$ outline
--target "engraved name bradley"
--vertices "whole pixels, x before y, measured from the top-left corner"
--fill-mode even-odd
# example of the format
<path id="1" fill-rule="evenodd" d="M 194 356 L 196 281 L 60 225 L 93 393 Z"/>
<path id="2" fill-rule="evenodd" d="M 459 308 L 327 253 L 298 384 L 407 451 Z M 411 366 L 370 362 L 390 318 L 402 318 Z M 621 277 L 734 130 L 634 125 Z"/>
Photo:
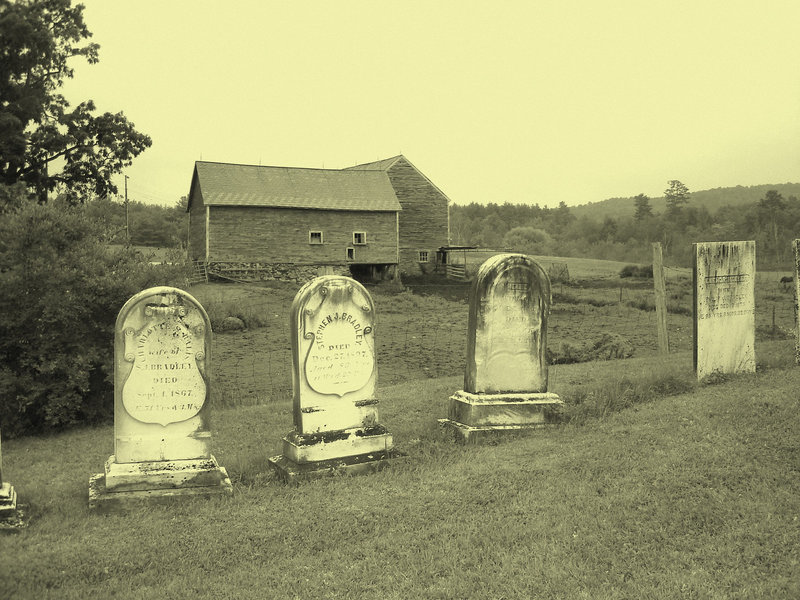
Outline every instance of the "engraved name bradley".
<path id="1" fill-rule="evenodd" d="M 371 377 L 374 366 L 373 350 L 366 337 L 373 329 L 368 325 L 363 325 L 358 316 L 344 311 L 340 312 L 336 311 L 323 316 L 313 329 L 313 339 L 307 357 L 305 368 L 306 379 L 312 389 L 323 394 L 335 394 L 341 396 L 348 392 L 357 390 L 363 387 Z"/>
<path id="2" fill-rule="evenodd" d="M 126 352 L 125 360 L 134 361 L 134 367 L 123 388 L 123 403 L 127 412 L 136 419 L 143 422 L 165 425 L 186 420 L 196 415 L 204 405 L 206 397 L 206 386 L 195 361 L 204 359 L 204 352 L 194 352 L 194 342 L 192 334 L 182 322 L 176 319 L 167 319 L 146 326 L 137 334 L 131 329 L 124 330 L 126 339 L 135 337 L 135 356 Z"/>

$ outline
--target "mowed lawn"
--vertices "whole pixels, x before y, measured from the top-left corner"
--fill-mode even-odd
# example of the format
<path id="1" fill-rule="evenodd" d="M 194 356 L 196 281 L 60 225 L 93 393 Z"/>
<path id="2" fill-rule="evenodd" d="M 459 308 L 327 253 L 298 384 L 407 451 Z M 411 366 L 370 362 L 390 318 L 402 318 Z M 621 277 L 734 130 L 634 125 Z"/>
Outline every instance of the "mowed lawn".
<path id="1" fill-rule="evenodd" d="M 8 440 L 3 444 L 4 476 L 15 485 L 32 518 L 27 530 L 0 537 L 0 598 L 391 598 L 800 598 L 800 368 L 772 369 L 637 405 L 623 411 L 486 446 L 457 446 L 440 432 L 435 419 L 445 416 L 447 396 L 460 387 L 460 377 L 421 380 L 380 388 L 381 418 L 406 456 L 384 471 L 370 476 L 329 478 L 292 487 L 278 483 L 267 469 L 266 458 L 278 450 L 280 438 L 291 429 L 291 405 L 285 402 L 216 411 L 214 423 L 215 453 L 234 480 L 234 496 L 143 507 L 123 515 L 101 516 L 87 511 L 88 476 L 99 471 L 113 448 L 111 427 L 88 428 L 54 436 Z M 654 359 L 559 366 L 557 381 L 588 387 L 613 378 L 616 365 L 638 365 L 640 374 L 659 370 L 659 361 Z"/>

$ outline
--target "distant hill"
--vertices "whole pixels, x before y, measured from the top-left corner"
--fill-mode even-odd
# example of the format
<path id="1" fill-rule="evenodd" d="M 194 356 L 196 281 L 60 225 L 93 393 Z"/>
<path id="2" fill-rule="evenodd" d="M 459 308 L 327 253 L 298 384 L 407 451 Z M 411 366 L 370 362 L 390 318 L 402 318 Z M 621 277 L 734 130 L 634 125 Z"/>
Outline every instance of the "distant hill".
<path id="1" fill-rule="evenodd" d="M 691 191 L 689 206 L 704 206 L 713 214 L 726 205 L 741 205 L 752 204 L 763 198 L 768 190 L 776 190 L 787 200 L 791 195 L 800 198 L 800 183 L 785 183 L 783 184 L 768 184 L 753 186 L 739 186 L 697 191 Z M 616 218 L 633 216 L 635 211 L 634 197 L 626 198 L 612 198 L 601 201 L 570 207 L 570 212 L 576 216 L 581 217 L 585 216 L 593 220 L 601 221 L 608 216 Z M 665 210 L 666 202 L 665 197 L 651 198 L 650 204 L 654 213 L 661 213 Z"/>

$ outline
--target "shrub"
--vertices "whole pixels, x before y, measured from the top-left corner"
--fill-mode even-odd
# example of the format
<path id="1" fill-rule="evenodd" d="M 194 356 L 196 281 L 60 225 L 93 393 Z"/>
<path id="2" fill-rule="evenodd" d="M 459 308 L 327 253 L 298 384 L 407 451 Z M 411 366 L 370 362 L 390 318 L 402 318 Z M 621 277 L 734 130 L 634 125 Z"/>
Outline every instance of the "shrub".
<path id="1" fill-rule="evenodd" d="M 269 324 L 271 316 L 264 311 L 265 299 L 251 296 L 239 297 L 229 297 L 223 293 L 211 294 L 202 299 L 202 303 L 208 315 L 214 331 L 225 331 L 230 329 L 223 324 L 227 319 L 232 317 L 241 320 L 247 329 L 263 327 Z"/>
<path id="2" fill-rule="evenodd" d="M 622 268 L 619 274 L 620 278 L 636 277 L 641 278 L 653 278 L 653 269 L 652 265 L 644 265 L 640 266 L 636 265 L 627 265 Z"/>
<path id="3" fill-rule="evenodd" d="M 630 300 L 626 302 L 627 306 L 640 310 L 645 311 L 655 311 L 655 303 L 650 299 L 641 297 L 634 300 Z"/>
<path id="4" fill-rule="evenodd" d="M 42 206 L 18 197 L 16 203 L 4 202 L 5 213 L 0 216 L 0 399 L 0 427 L 9 435 L 62 428 L 79 423 L 102 420 L 112 413 L 113 329 L 117 313 L 130 296 L 146 287 L 175 283 L 175 277 L 183 272 L 180 265 L 173 268 L 153 268 L 127 248 L 112 250 L 104 243 L 104 225 L 86 216 L 82 207 L 71 207 L 57 200 Z"/>

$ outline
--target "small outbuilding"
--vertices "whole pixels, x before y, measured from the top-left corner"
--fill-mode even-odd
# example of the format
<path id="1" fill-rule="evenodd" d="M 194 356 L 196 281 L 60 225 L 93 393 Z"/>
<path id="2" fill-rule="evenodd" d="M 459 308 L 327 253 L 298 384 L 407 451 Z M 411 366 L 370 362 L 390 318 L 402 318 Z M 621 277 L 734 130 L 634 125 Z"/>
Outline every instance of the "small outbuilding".
<path id="1" fill-rule="evenodd" d="M 189 258 L 205 266 L 209 272 L 236 279 L 306 280 L 323 271 L 374 280 L 395 278 L 398 273 L 414 274 L 434 269 L 438 249 L 449 242 L 449 198 L 404 157 L 400 155 L 389 159 L 338 170 L 261 166 L 199 161 L 195 163 L 188 201 L 189 225 Z"/>

